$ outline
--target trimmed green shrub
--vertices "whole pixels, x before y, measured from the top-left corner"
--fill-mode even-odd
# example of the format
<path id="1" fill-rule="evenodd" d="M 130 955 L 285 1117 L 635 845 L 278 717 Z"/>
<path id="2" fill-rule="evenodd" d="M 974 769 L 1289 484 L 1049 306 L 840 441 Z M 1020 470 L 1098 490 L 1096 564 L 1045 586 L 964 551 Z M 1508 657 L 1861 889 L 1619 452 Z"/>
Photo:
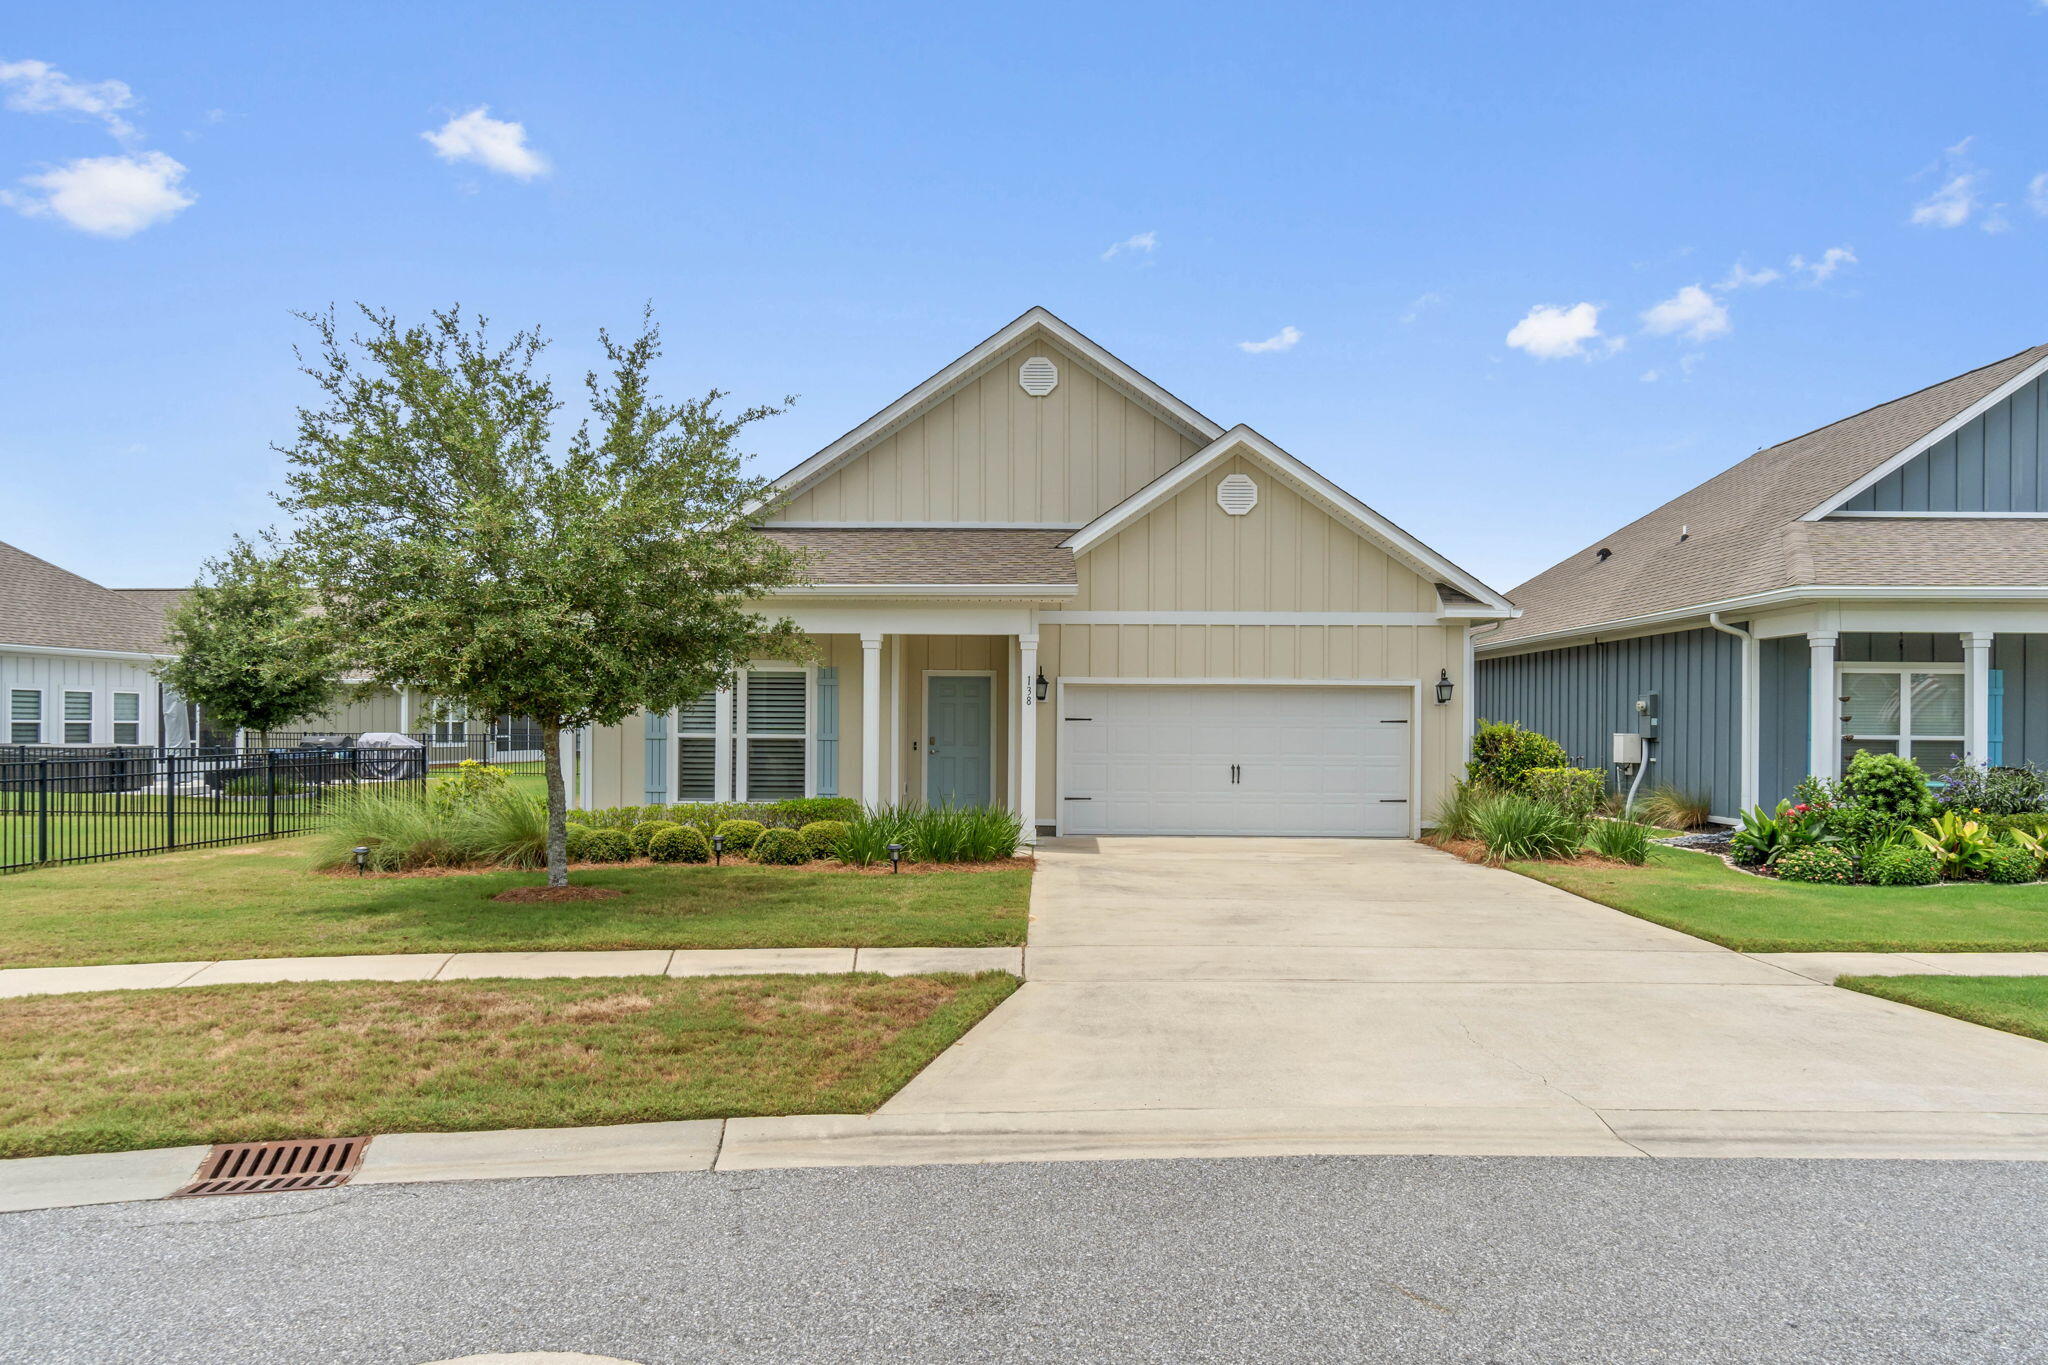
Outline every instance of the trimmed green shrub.
<path id="1" fill-rule="evenodd" d="M 1853 756 L 1841 784 L 1845 797 L 1898 824 L 1922 819 L 1933 813 L 1933 804 L 1926 776 L 1914 762 L 1898 755 L 1863 751 Z"/>
<path id="2" fill-rule="evenodd" d="M 848 822 L 860 811 L 859 802 L 849 797 L 811 797 L 788 799 L 775 803 L 773 809 L 787 827 L 801 829 L 813 823 L 825 821 Z"/>
<path id="3" fill-rule="evenodd" d="M 1940 860 L 1932 850 L 1908 844 L 1894 844 L 1869 853 L 1862 862 L 1863 875 L 1870 884 L 1881 886 L 1921 886 L 1934 884 L 1940 880 Z"/>
<path id="4" fill-rule="evenodd" d="M 693 825 L 669 824 L 654 833 L 648 842 L 646 853 L 655 862 L 700 864 L 711 861 L 712 853 L 711 845 L 701 830 Z"/>
<path id="5" fill-rule="evenodd" d="M 726 851 L 743 853 L 753 849 L 766 828 L 761 822 L 748 819 L 731 819 L 720 822 L 713 832 L 723 838 Z"/>
<path id="6" fill-rule="evenodd" d="M 1816 884 L 1853 885 L 1858 879 L 1857 860 L 1851 852 L 1837 845 L 1813 844 L 1788 849 L 1778 855 L 1771 864 L 1772 869 L 1782 880 Z"/>
<path id="7" fill-rule="evenodd" d="M 622 830 L 608 828 L 592 829 L 585 843 L 586 860 L 595 863 L 619 863 L 633 860 L 635 853 L 630 837 Z"/>
<path id="8" fill-rule="evenodd" d="M 456 810 L 494 798 L 511 790 L 509 772 L 504 768 L 466 759 L 452 769 L 436 773 L 428 785 L 429 798 L 438 807 L 445 810 Z"/>
<path id="9" fill-rule="evenodd" d="M 2011 884 L 2031 882 L 2037 879 L 2040 871 L 2040 860 L 2030 851 L 2013 842 L 1996 844 L 1986 855 L 1982 869 L 1985 880 L 1992 883 Z"/>
<path id="10" fill-rule="evenodd" d="M 1820 810 L 1820 822 L 1825 838 L 1859 851 L 1878 841 L 1889 842 L 1903 834 L 1904 825 L 1884 812 L 1855 799 Z"/>
<path id="11" fill-rule="evenodd" d="M 567 823 L 565 829 L 567 858 L 572 862 L 580 862 L 589 861 L 589 837 L 594 832 L 591 826 L 572 821 Z"/>
<path id="12" fill-rule="evenodd" d="M 628 833 L 635 853 L 644 857 L 649 855 L 652 840 L 663 832 L 681 827 L 674 821 L 646 820 L 634 824 Z"/>
<path id="13" fill-rule="evenodd" d="M 1642 865 L 1647 861 L 1652 832 L 1650 826 L 1623 820 L 1606 819 L 1595 821 L 1588 832 L 1587 845 L 1598 855 L 1636 866 Z"/>
<path id="14" fill-rule="evenodd" d="M 1527 769 L 1522 775 L 1520 789 L 1532 798 L 1546 802 L 1581 820 L 1590 818 L 1605 790 L 1605 772 L 1598 770 L 1563 767 L 1540 767 Z"/>
<path id="15" fill-rule="evenodd" d="M 1561 745 L 1541 733 L 1525 730 L 1517 723 L 1501 724 L 1481 721 L 1473 740 L 1466 775 L 1471 782 L 1504 790 L 1519 789 L 1524 773 L 1533 768 L 1563 768 L 1569 766 L 1569 757 Z"/>
<path id="16" fill-rule="evenodd" d="M 813 855 L 799 832 L 784 828 L 764 830 L 752 844 L 752 858 L 761 864 L 790 866 L 808 863 Z"/>
<path id="17" fill-rule="evenodd" d="M 832 819 L 814 820 L 801 828 L 800 834 L 813 857 L 827 857 L 836 853 L 838 844 L 848 833 L 847 821 Z"/>
<path id="18" fill-rule="evenodd" d="M 1490 861 L 1571 858 L 1578 853 L 1586 833 L 1585 823 L 1546 803 L 1520 793 L 1495 791 L 1476 802 L 1471 815 L 1475 836 L 1487 846 Z"/>

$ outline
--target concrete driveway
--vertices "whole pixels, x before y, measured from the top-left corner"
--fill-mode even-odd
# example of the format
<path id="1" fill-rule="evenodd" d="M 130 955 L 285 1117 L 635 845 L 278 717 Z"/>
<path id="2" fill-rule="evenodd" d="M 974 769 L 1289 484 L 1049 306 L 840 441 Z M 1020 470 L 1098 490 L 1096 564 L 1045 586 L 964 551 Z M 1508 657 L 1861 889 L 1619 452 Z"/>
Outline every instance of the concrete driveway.
<path id="1" fill-rule="evenodd" d="M 2048 1046 L 1826 985 L 1517 876 L 1402 841 L 1056 839 L 1041 847 L 1024 987 L 871 1118 L 816 1120 L 849 1160 L 929 1160 L 1194 1151 L 1678 1155 L 2048 1156 Z M 773 1161 L 803 1157 L 804 1134 L 793 1133 Z"/>

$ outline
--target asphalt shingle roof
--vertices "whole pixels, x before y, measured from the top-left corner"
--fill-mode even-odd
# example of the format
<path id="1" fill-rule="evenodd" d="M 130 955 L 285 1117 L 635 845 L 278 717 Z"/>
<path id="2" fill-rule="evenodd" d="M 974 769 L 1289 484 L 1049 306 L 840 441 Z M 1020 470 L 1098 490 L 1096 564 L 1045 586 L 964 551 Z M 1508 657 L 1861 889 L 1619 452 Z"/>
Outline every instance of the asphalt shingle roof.
<path id="1" fill-rule="evenodd" d="M 1076 584 L 1075 555 L 1060 544 L 1072 532 L 1059 530 L 983 529 L 786 528 L 767 526 L 763 533 L 787 546 L 810 553 L 808 576 L 814 584 L 1027 585 Z"/>
<path id="2" fill-rule="evenodd" d="M 164 628 L 161 608 L 96 584 L 0 541 L 0 649 L 8 645 L 150 653 L 160 649 Z"/>
<path id="3" fill-rule="evenodd" d="M 1802 585 L 2048 586 L 2048 522 L 2036 520 L 1886 519 L 1799 520 L 1823 502 L 2048 355 L 2044 344 L 1765 449 L 1508 591 L 1523 614 L 1479 642 L 1487 650 L 1527 637 L 1596 628 L 1604 624 Z"/>

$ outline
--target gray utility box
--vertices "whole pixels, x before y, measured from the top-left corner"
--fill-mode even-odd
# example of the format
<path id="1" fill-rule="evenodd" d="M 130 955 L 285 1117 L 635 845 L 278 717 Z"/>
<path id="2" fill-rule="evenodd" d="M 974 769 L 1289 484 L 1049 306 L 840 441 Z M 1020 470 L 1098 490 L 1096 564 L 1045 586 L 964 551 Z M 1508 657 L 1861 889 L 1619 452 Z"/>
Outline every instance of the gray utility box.
<path id="1" fill-rule="evenodd" d="M 1636 766 L 1642 762 L 1644 742 L 1642 735 L 1634 732 L 1613 732 L 1611 763 L 1620 766 Z"/>

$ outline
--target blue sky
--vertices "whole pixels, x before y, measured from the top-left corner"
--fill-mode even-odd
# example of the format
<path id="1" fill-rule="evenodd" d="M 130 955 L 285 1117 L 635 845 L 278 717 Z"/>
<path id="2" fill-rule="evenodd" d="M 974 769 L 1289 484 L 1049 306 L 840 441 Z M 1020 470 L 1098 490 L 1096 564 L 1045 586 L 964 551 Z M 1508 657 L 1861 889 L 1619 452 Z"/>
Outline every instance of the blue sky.
<path id="1" fill-rule="evenodd" d="M 667 332 L 664 384 L 676 394 L 718 385 L 746 402 L 801 396 L 751 441 L 768 473 L 793 464 L 1034 303 L 1047 306 L 1220 422 L 1248 422 L 1479 574 L 1505 588 L 1759 447 L 2048 338 L 2048 121 L 2041 116 L 2048 5 L 2039 0 L 1896 4 L 1246 6 L 1062 4 L 1031 5 L 41 6 L 15 13 L 0 38 L 0 537 L 116 587 L 180 584 L 232 533 L 266 525 L 295 404 L 312 396 L 294 369 L 295 311 L 361 299 L 410 314 L 448 302 L 549 331 L 564 376 L 581 373 L 598 325 L 622 329 L 652 299 Z"/>

